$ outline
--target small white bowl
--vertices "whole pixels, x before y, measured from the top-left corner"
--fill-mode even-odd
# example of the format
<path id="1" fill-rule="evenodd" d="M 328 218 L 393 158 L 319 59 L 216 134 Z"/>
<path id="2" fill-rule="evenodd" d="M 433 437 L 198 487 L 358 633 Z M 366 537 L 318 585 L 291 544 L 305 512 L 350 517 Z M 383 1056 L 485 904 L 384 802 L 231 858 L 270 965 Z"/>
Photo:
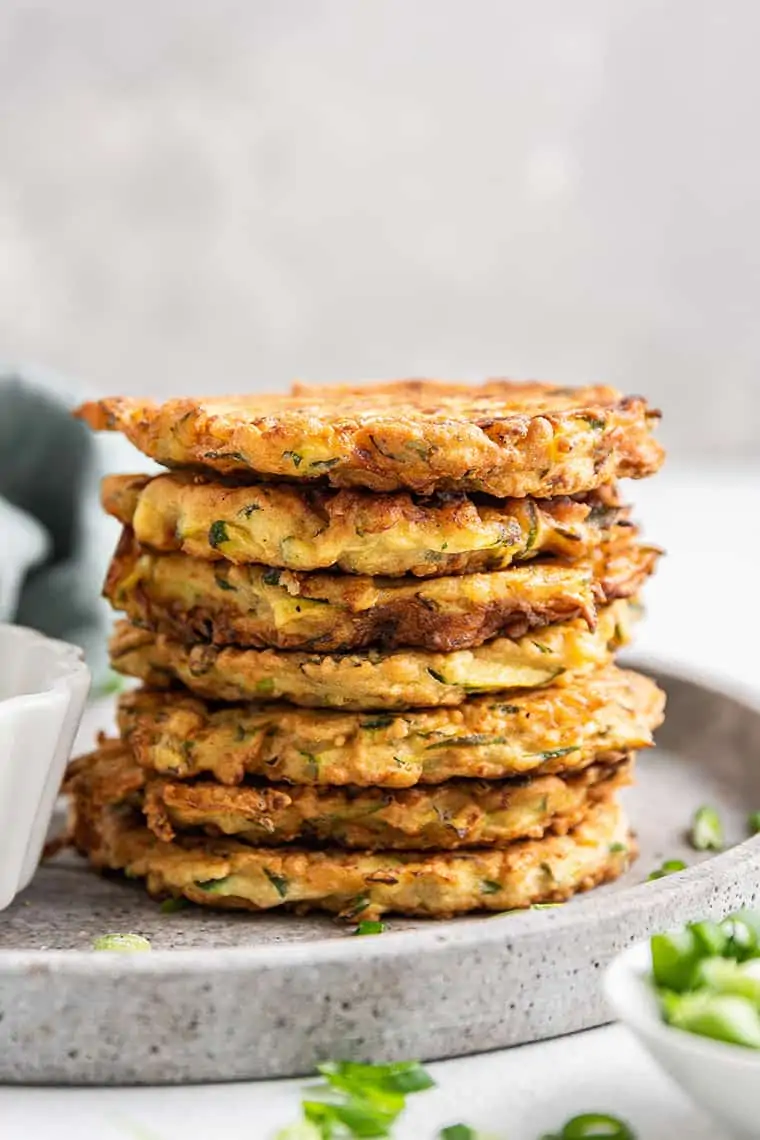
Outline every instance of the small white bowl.
<path id="1" fill-rule="evenodd" d="M 0 910 L 8 906 L 18 892 L 28 885 L 37 867 L 67 762 L 89 690 L 90 674 L 79 648 L 22 627 L 0 624 Z"/>
<path id="2" fill-rule="evenodd" d="M 637 944 L 616 957 L 606 971 L 604 978 L 605 997 L 618 1019 L 629 1027 L 652 1057 L 688 1095 L 716 1119 L 728 1126 L 738 1137 L 760 1138 L 760 1052 L 714 1040 L 671 1027 L 662 1020 L 651 980 L 651 956 L 648 942 Z"/>

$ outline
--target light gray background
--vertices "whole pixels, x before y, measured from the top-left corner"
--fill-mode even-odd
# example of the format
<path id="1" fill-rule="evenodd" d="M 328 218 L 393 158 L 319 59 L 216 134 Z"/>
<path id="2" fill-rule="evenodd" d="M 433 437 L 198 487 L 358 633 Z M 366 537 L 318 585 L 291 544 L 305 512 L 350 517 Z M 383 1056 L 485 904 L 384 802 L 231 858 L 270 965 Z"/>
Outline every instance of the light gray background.
<path id="1" fill-rule="evenodd" d="M 172 393 L 283 388 L 290 378 L 347 379 L 407 374 L 539 376 L 567 383 L 604 379 L 652 396 L 668 413 L 663 436 L 678 455 L 748 457 L 759 455 L 760 152 L 758 146 L 760 4 L 748 0 L 345 0 L 2 0 L 0 7 L 0 357 L 42 363 L 104 392 Z"/>

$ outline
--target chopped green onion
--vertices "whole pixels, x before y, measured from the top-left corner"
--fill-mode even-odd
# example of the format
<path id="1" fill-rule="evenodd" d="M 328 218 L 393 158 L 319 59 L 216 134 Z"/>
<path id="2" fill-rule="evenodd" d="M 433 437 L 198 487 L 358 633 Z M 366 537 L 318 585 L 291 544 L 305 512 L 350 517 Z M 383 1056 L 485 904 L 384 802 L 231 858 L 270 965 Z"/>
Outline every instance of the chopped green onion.
<path id="1" fill-rule="evenodd" d="M 532 640 L 531 644 L 543 654 L 551 654 L 552 652 L 551 648 L 543 643 L 535 640 Z"/>
<path id="2" fill-rule="evenodd" d="M 116 673 L 109 670 L 108 676 L 96 686 L 93 695 L 99 697 L 104 697 L 113 695 L 121 692 L 125 687 L 126 682 L 124 678 Z"/>
<path id="3" fill-rule="evenodd" d="M 360 722 L 360 727 L 364 729 L 368 729 L 372 730 L 387 727 L 392 724 L 396 718 L 393 714 L 380 714 Z"/>
<path id="4" fill-rule="evenodd" d="M 699 808 L 695 813 L 690 834 L 691 843 L 696 850 L 722 850 L 724 845 L 723 827 L 719 816 L 715 808 L 706 805 Z"/>
<path id="5" fill-rule="evenodd" d="M 664 1004 L 665 1019 L 673 1027 L 721 1041 L 760 1050 L 760 1013 L 748 999 L 736 996 L 719 994 L 708 991 L 700 991 L 681 995 L 671 995 L 671 1000 Z"/>
<path id="6" fill-rule="evenodd" d="M 160 906 L 161 913 L 173 913 L 186 908 L 190 905 L 189 901 L 183 897 L 174 897 L 163 900 Z"/>
<path id="7" fill-rule="evenodd" d="M 212 450 L 204 453 L 203 457 L 218 460 L 234 460 L 239 462 L 246 463 L 245 455 L 237 451 L 230 451 L 228 452 L 216 450 Z"/>
<path id="8" fill-rule="evenodd" d="M 439 1133 L 439 1140 L 478 1140 L 478 1134 L 471 1128 L 467 1125 L 460 1123 L 443 1128 Z"/>
<path id="9" fill-rule="evenodd" d="M 717 923 L 707 920 L 689 924 L 689 929 L 693 934 L 700 952 L 704 956 L 721 955 L 725 953 L 729 939 L 729 935 L 725 928 L 725 923 Z"/>
<path id="10" fill-rule="evenodd" d="M 541 1140 L 636 1140 L 635 1134 L 625 1122 L 615 1117 L 606 1114 L 594 1113 L 588 1113 L 575 1116 L 567 1122 L 559 1133 L 546 1135 Z"/>
<path id="11" fill-rule="evenodd" d="M 148 939 L 140 935 L 132 933 L 112 933 L 97 938 L 92 942 L 93 950 L 99 951 L 134 952 L 151 951 L 151 944 Z"/>
<path id="12" fill-rule="evenodd" d="M 264 873 L 277 892 L 280 898 L 285 898 L 288 893 L 288 879 L 284 876 L 280 875 L 264 866 Z"/>
<path id="13" fill-rule="evenodd" d="M 328 1138 L 346 1134 L 342 1128 L 339 1134 L 334 1131 L 334 1125 L 343 1125 L 348 1131 L 348 1136 L 365 1137 L 384 1137 L 390 1135 L 389 1129 L 394 1122 L 403 1106 L 403 1098 L 400 1108 L 379 1106 L 357 1099 L 352 1098 L 343 1104 L 335 1104 L 318 1101 L 304 1101 L 302 1107 L 307 1120 L 319 1126 L 322 1130 L 321 1135 Z"/>
<path id="14" fill-rule="evenodd" d="M 375 935 L 383 933 L 386 929 L 385 923 L 379 921 L 365 920 L 359 923 L 354 933 L 356 935 Z"/>
<path id="15" fill-rule="evenodd" d="M 223 890 L 226 883 L 230 876 L 224 876 L 217 879 L 204 880 L 195 882 L 194 886 L 209 893 L 217 893 Z"/>
<path id="16" fill-rule="evenodd" d="M 208 532 L 208 539 L 209 545 L 213 548 L 217 548 L 221 545 L 229 541 L 226 524 L 225 520 L 216 520 L 211 523 Z"/>
<path id="17" fill-rule="evenodd" d="M 722 955 L 741 961 L 758 956 L 758 942 L 760 938 L 760 917 L 754 912 L 745 910 L 731 914 L 720 924 L 727 940 Z"/>
<path id="18" fill-rule="evenodd" d="M 699 963 L 695 978 L 697 988 L 704 988 L 716 993 L 741 997 L 748 999 L 760 1010 L 760 977 L 751 972 L 752 966 L 741 964 L 733 960 L 719 957 L 705 959 Z"/>
<path id="19" fill-rule="evenodd" d="M 544 760 L 550 760 L 568 755 L 578 750 L 578 745 L 569 746 L 530 754 Z"/>
<path id="20" fill-rule="evenodd" d="M 371 1096 L 380 1093 L 399 1093 L 404 1095 L 433 1088 L 435 1083 L 418 1062 L 400 1062 L 385 1064 L 376 1064 L 340 1061 L 341 1062 L 328 1062 L 318 1066 L 318 1071 L 332 1087 L 354 1092 L 366 1096 Z"/>
<path id="21" fill-rule="evenodd" d="M 693 984 L 694 974 L 701 957 L 700 948 L 693 931 L 689 927 L 685 929 L 653 936 L 650 941 L 652 960 L 653 977 L 657 985 L 678 993 L 688 990 Z"/>
<path id="22" fill-rule="evenodd" d="M 535 503 L 532 499 L 528 498 L 526 504 L 530 518 L 529 530 L 526 541 L 525 548 L 526 553 L 531 550 L 535 543 L 537 538 L 539 522 L 538 517 L 538 512 Z"/>
<path id="23" fill-rule="evenodd" d="M 361 913 L 367 909 L 370 904 L 370 897 L 367 893 L 353 897 L 344 913 L 344 917 L 358 918 Z"/>
<path id="24" fill-rule="evenodd" d="M 754 811 L 748 818 L 748 828 L 752 834 L 757 834 L 760 830 L 760 811 Z"/>
<path id="25" fill-rule="evenodd" d="M 308 1121 L 304 1120 L 285 1127 L 278 1132 L 274 1140 L 323 1140 L 325 1133 L 316 1125 Z"/>
<path id="26" fill-rule="evenodd" d="M 753 1049 L 760 1049 L 760 912 L 743 910 L 730 915 L 719 923 L 707 920 L 693 923 L 678 931 L 657 935 L 651 939 L 652 975 L 657 991 L 664 1020 L 675 1028 Z"/>
<path id="27" fill-rule="evenodd" d="M 685 870 L 687 866 L 682 860 L 665 860 L 659 868 L 649 874 L 648 881 L 654 881 L 675 873 Z"/>
<path id="28" fill-rule="evenodd" d="M 434 1082 L 417 1062 L 403 1062 L 384 1065 L 377 1065 L 348 1062 L 329 1062 L 317 1067 L 325 1082 L 311 1090 L 316 1096 L 302 1102 L 303 1120 L 279 1132 L 275 1140 L 337 1140 L 344 1137 L 390 1137 L 391 1128 L 403 1110 L 408 1095 L 434 1087 Z"/>
<path id="29" fill-rule="evenodd" d="M 502 886 L 499 882 L 491 880 L 482 880 L 480 886 L 481 892 L 484 894 L 493 894 L 498 893 L 502 890 Z"/>

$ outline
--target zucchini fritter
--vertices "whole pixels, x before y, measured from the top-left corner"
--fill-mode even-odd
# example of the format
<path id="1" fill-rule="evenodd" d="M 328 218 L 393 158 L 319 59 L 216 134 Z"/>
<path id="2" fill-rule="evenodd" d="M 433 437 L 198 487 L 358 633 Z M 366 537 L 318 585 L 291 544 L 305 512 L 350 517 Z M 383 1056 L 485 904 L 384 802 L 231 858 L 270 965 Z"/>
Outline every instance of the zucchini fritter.
<path id="1" fill-rule="evenodd" d="M 374 919 L 386 912 L 441 918 L 480 910 L 503 911 L 543 902 L 562 902 L 575 893 L 617 877 L 626 870 L 635 849 L 623 811 L 614 801 L 595 804 L 577 827 L 566 835 L 519 841 L 506 848 L 434 853 L 406 852 L 363 853 L 337 849 L 255 848 L 230 838 L 182 837 L 168 843 L 158 839 L 131 809 L 96 806 L 82 794 L 73 799 L 73 841 L 96 868 L 124 871 L 130 878 L 144 878 L 149 894 L 180 896 L 210 907 L 259 910 L 283 906 L 336 913 L 348 920 Z"/>
<path id="2" fill-rule="evenodd" d="M 216 563 L 182 554 L 157 554 L 140 547 L 126 528 L 108 571 L 104 592 L 116 610 L 123 610 L 135 623 L 184 641 L 209 641 L 215 644 L 342 652 L 378 645 L 387 650 L 408 645 L 446 652 L 480 645 L 494 635 L 521 636 L 531 628 L 582 617 L 594 625 L 597 604 L 635 595 L 654 567 L 659 551 L 627 539 L 603 545 L 593 558 L 574 562 L 539 559 L 501 571 L 418 580 L 285 571 L 262 566 Z"/>
<path id="3" fill-rule="evenodd" d="M 520 838 L 539 838 L 548 831 L 563 835 L 580 822 L 592 804 L 607 800 L 631 780 L 633 760 L 616 765 L 596 765 L 562 778 L 555 775 L 508 781 L 451 780 L 442 784 L 399 790 L 258 783 L 230 787 L 207 781 L 176 781 L 153 776 L 137 765 L 128 748 L 119 741 L 102 741 L 98 751 L 71 764 L 66 790 L 103 806 L 129 802 L 143 810 L 150 829 L 160 838 L 170 842 L 178 831 L 201 830 L 212 836 L 229 835 L 252 845 L 276 846 L 294 842 L 371 850 L 398 849 L 455 849 L 479 846 L 503 846 Z"/>
<path id="4" fill-rule="evenodd" d="M 295 395 L 183 398 L 160 403 L 118 396 L 83 405 L 76 413 L 96 429 L 121 431 L 144 453 L 166 466 L 201 466 L 220 472 L 299 480 L 325 479 L 334 487 L 363 486 L 379 492 L 407 488 L 425 495 L 437 490 L 480 491 L 499 497 L 552 496 L 589 491 L 622 476 L 641 477 L 656 472 L 664 455 L 651 430 L 659 416 L 641 397 L 623 397 L 617 390 L 604 386 L 570 389 L 544 384 L 494 380 L 477 386 L 413 380 L 358 388 L 332 387 L 299 390 Z"/>
<path id="5" fill-rule="evenodd" d="M 117 623 L 110 644 L 111 664 L 116 671 L 136 677 L 152 688 L 166 688 L 181 682 L 194 694 L 212 700 L 239 701 L 274 701 L 284 699 L 299 706 L 340 708 L 348 710 L 397 709 L 461 704 L 469 695 L 513 689 L 535 688 L 597 668 L 609 661 L 613 652 L 628 642 L 639 606 L 622 599 L 600 610 L 598 623 L 593 632 L 582 619 L 554 625 L 518 639 L 496 638 L 476 648 L 446 654 L 411 650 L 388 654 L 370 650 L 363 654 L 322 655 L 216 646 L 206 643 L 187 644 L 124 622 Z"/>
<path id="6" fill-rule="evenodd" d="M 661 722 L 665 696 L 649 678 L 611 666 L 570 683 L 525 693 L 509 692 L 499 698 L 476 697 L 455 708 L 416 710 L 403 713 L 350 713 L 331 710 L 305 710 L 283 705 L 213 705 L 180 693 L 138 690 L 121 695 L 118 714 L 120 730 L 141 766 L 182 779 L 209 772 L 223 784 L 239 784 L 247 774 L 302 784 L 408 787 L 418 783 L 435 784 L 454 777 L 498 779 L 529 773 L 554 773 L 582 768 L 651 745 L 653 729 Z"/>
<path id="7" fill-rule="evenodd" d="M 354 574 L 396 576 L 409 573 L 422 577 L 496 570 L 545 553 L 573 559 L 587 557 L 617 523 L 627 521 L 627 512 L 619 504 L 614 488 L 607 488 L 581 502 L 565 497 L 552 500 L 521 499 L 476 501 L 464 494 L 447 494 L 419 500 L 408 493 L 388 494 L 275 484 L 232 487 L 185 471 L 157 476 L 110 476 L 103 479 L 102 499 L 105 510 L 133 529 L 138 542 L 158 552 L 180 551 L 198 558 L 243 563 L 257 563 L 296 571 L 331 570 Z"/>

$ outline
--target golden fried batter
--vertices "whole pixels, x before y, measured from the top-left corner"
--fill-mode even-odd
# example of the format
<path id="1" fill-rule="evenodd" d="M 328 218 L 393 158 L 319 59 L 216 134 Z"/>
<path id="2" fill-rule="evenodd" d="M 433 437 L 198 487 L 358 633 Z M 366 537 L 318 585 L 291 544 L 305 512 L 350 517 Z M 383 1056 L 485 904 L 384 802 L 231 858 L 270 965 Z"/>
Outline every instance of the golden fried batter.
<path id="1" fill-rule="evenodd" d="M 503 911 L 543 902 L 562 902 L 573 894 L 617 877 L 626 869 L 635 850 L 622 809 L 612 801 L 593 806 L 580 824 L 566 835 L 519 841 L 506 848 L 434 853 L 402 852 L 363 853 L 337 849 L 255 848 L 230 838 L 186 837 L 163 843 L 144 825 L 138 813 L 119 807 L 100 808 L 81 794 L 73 802 L 73 835 L 77 847 L 99 869 L 122 870 L 131 878 L 144 878 L 149 894 L 179 896 L 212 907 L 258 910 L 284 906 L 304 911 L 318 909 L 336 913 L 347 920 L 374 919 L 386 912 L 441 918 L 480 910 Z"/>
<path id="2" fill-rule="evenodd" d="M 497 638 L 475 648 L 445 654 L 412 650 L 387 654 L 371 650 L 363 654 L 322 655 L 216 646 L 206 643 L 187 644 L 124 622 L 117 623 L 110 644 L 111 664 L 116 671 L 138 678 L 152 688 L 166 688 L 181 683 L 199 697 L 228 701 L 274 701 L 284 699 L 299 706 L 340 708 L 348 710 L 397 709 L 461 704 L 469 695 L 513 689 L 535 688 L 592 670 L 608 662 L 615 651 L 628 642 L 639 605 L 622 600 L 600 609 L 598 624 L 593 632 L 582 619 L 550 626 L 517 639 Z"/>
<path id="3" fill-rule="evenodd" d="M 620 506 L 613 487 L 579 501 L 564 497 L 550 501 L 527 499 L 477 501 L 463 494 L 447 494 L 421 500 L 406 493 L 388 494 L 276 484 L 232 487 L 185 471 L 158 476 L 107 476 L 102 483 L 104 509 L 132 528 L 139 543 L 159 552 L 181 551 L 198 558 L 265 565 L 298 571 L 333 569 L 346 573 L 394 576 L 410 573 L 422 577 L 496 570 L 543 553 L 571 559 L 587 557 L 617 523 L 627 523 L 627 512 Z"/>
<path id="4" fill-rule="evenodd" d="M 302 389 L 294 395 L 184 398 L 157 404 L 148 400 L 114 397 L 83 405 L 76 413 L 96 429 L 121 431 L 148 456 L 167 466 L 202 466 L 221 472 L 303 480 L 325 478 L 335 487 L 363 486 L 379 492 L 407 488 L 425 495 L 437 490 L 480 491 L 500 497 L 535 495 L 546 497 L 589 491 L 622 476 L 641 477 L 656 472 L 664 454 L 651 432 L 658 416 L 641 397 L 625 397 L 609 386 L 567 389 L 545 384 L 494 380 L 478 386 L 416 380 L 367 387 Z"/>
<path id="5" fill-rule="evenodd" d="M 633 761 L 611 766 L 596 765 L 562 778 L 552 775 L 513 781 L 450 780 L 442 784 L 399 790 L 257 783 L 230 787 L 206 781 L 179 781 L 153 777 L 136 763 L 128 748 L 118 741 L 103 741 L 98 751 L 71 766 L 66 790 L 101 806 L 129 802 L 143 809 L 150 829 L 163 840 L 172 840 L 178 831 L 201 830 L 212 836 L 231 835 L 251 845 L 278 845 L 295 842 L 372 850 L 397 849 L 454 849 L 478 846 L 503 846 L 520 838 L 539 838 L 548 831 L 563 835 L 580 822 L 592 804 L 607 800 L 631 780 Z"/>
<path id="6" fill-rule="evenodd" d="M 323 573 L 298 573 L 261 566 L 216 563 L 182 554 L 156 554 L 139 547 L 130 530 L 125 530 L 109 569 L 104 592 L 116 610 L 124 610 L 133 622 L 183 641 L 210 641 L 215 644 L 344 652 L 377 644 L 386 650 L 410 645 L 444 652 L 476 646 L 496 635 L 519 637 L 532 628 L 583 616 L 593 626 L 597 603 L 634 595 L 655 566 L 659 551 L 627 539 L 603 545 L 595 558 L 574 562 L 538 559 L 503 571 L 422 580 L 377 578 Z"/>
<path id="7" fill-rule="evenodd" d="M 328 710 L 304 710 L 284 705 L 211 705 L 182 693 L 138 690 L 121 695 L 119 706 L 119 727 L 139 763 L 159 773 L 185 778 L 208 772 L 224 784 L 240 783 L 247 774 L 305 784 L 408 787 L 418 783 L 437 783 L 456 777 L 499 779 L 523 774 L 571 771 L 651 745 L 653 731 L 662 720 L 664 696 L 649 678 L 611 666 L 570 683 L 525 693 L 511 691 L 499 697 L 474 697 L 458 707 L 392 713 L 351 713 Z"/>

